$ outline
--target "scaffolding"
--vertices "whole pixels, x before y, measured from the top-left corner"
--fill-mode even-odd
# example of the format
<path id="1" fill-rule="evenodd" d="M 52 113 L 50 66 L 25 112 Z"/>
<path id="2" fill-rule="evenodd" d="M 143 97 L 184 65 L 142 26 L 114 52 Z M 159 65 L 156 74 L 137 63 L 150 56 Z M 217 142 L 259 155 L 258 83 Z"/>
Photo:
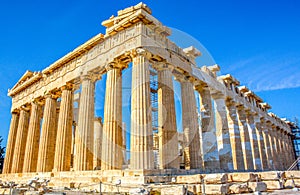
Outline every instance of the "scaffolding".
<path id="1" fill-rule="evenodd" d="M 299 126 L 294 123 L 290 124 L 290 126 L 292 131 L 293 137 L 292 137 L 294 148 L 295 155 L 296 159 L 300 157 L 300 130 Z M 298 170 L 300 167 L 300 162 L 298 162 Z"/>
<path id="2" fill-rule="evenodd" d="M 158 136 L 158 93 L 157 95 L 158 87 L 158 81 L 157 70 L 155 70 L 151 65 L 150 68 L 150 85 L 151 97 L 152 115 L 152 121 L 153 139 L 153 145 L 154 161 L 154 165 L 155 169 L 158 169 L 159 167 L 159 155 Z"/>

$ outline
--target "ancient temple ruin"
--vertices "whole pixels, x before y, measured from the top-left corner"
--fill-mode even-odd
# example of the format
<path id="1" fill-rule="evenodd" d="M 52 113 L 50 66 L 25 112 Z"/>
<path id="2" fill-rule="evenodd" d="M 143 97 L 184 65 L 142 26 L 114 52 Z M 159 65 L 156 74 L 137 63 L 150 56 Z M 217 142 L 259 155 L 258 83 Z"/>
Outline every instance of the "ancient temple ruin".
<path id="1" fill-rule="evenodd" d="M 195 60 L 202 53 L 193 47 L 182 49 L 168 39 L 172 31 L 152 16 L 151 11 L 144 3 L 119 11 L 117 16 L 113 16 L 102 23 L 106 28 L 105 35 L 100 33 L 40 72 L 27 71 L 8 94 L 12 99 L 11 122 L 4 165 L 3 175 L 10 175 L 36 173 L 82 172 L 89 171 L 114 174 L 111 170 L 128 171 L 133 176 L 135 172 L 144 171 L 154 175 L 161 170 L 172 170 L 182 173 L 189 170 L 195 173 L 216 172 L 286 170 L 295 160 L 291 138 L 291 129 L 286 122 L 268 111 L 271 107 L 247 87 L 240 86 L 240 82 L 231 75 L 216 76 L 220 69 L 218 65 L 198 67 Z M 126 148 L 122 110 L 122 73 L 130 64 L 132 65 L 131 117 L 130 134 L 130 147 Z M 104 113 L 103 119 L 95 118 L 94 110 L 95 92 L 95 82 L 107 74 Z M 177 131 L 173 79 L 181 84 L 182 133 Z M 151 93 L 157 93 L 157 118 L 153 117 Z M 150 76 L 157 74 L 158 85 L 156 90 L 152 90 Z M 126 156 L 126 149 L 130 151 L 129 164 L 124 163 Z M 200 98 L 200 105 L 196 105 L 195 90 Z M 152 120 L 157 120 L 157 127 L 155 132 Z M 200 107 L 200 115 L 196 106 Z"/>

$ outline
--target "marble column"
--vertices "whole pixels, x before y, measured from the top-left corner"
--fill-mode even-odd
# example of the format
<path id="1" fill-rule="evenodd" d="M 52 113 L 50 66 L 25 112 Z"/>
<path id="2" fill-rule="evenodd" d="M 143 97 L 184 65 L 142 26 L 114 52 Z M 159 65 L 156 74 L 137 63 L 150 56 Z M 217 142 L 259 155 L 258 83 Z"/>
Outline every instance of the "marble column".
<path id="1" fill-rule="evenodd" d="M 12 115 L 10 125 L 9 134 L 7 142 L 6 153 L 4 163 L 3 171 L 2 173 L 4 174 L 11 173 L 11 169 L 12 167 L 14 154 L 15 150 L 15 146 L 17 134 L 19 119 L 19 110 L 16 110 L 12 112 Z"/>
<path id="2" fill-rule="evenodd" d="M 49 93 L 44 97 L 46 98 L 45 102 L 43 118 L 42 128 L 39 147 L 38 158 L 37 168 L 37 172 L 48 172 L 52 171 L 54 163 L 54 158 L 56 139 L 57 131 L 56 127 L 57 127 L 56 117 L 57 113 L 56 114 L 57 101 L 55 96 L 54 98 L 54 95 Z"/>
<path id="3" fill-rule="evenodd" d="M 262 132 L 264 140 L 265 148 L 267 159 L 268 165 L 268 169 L 272 170 L 273 168 L 273 160 L 271 151 L 271 147 L 269 139 L 269 130 L 266 125 L 266 123 L 262 118 L 261 123 Z"/>
<path id="4" fill-rule="evenodd" d="M 68 171 L 70 170 L 71 162 L 71 154 L 72 134 L 73 112 L 73 97 L 72 86 L 70 86 L 66 85 L 61 88 L 62 92 L 61 100 L 58 119 L 57 132 L 56 144 L 55 153 L 54 170 L 57 171 Z"/>
<path id="5" fill-rule="evenodd" d="M 75 142 L 75 151 L 74 168 L 76 171 L 93 170 L 93 152 L 94 130 L 94 105 L 95 101 L 94 98 L 95 84 L 93 80 L 90 75 L 84 75 L 81 79 L 82 81 L 80 99 L 79 111 L 78 120 L 78 129 L 76 129 Z"/>
<path id="6" fill-rule="evenodd" d="M 247 112 L 247 122 L 250 138 L 251 147 L 252 151 L 252 156 L 254 168 L 256 170 L 261 170 L 262 168 L 260 156 L 258 140 L 257 132 L 256 127 L 254 120 L 254 114 L 249 112 Z"/>
<path id="7" fill-rule="evenodd" d="M 245 169 L 249 171 L 254 170 L 253 159 L 252 151 L 251 147 L 250 138 L 249 132 L 246 119 L 246 114 L 243 106 L 238 106 L 237 109 L 239 125 L 242 146 L 243 152 L 244 161 Z"/>
<path id="8" fill-rule="evenodd" d="M 290 154 L 289 152 L 290 156 L 289 159 L 290 165 L 296 160 L 295 153 L 295 151 L 291 135 L 288 135 L 287 133 L 286 138 L 288 143 Z"/>
<path id="9" fill-rule="evenodd" d="M 105 104 L 104 109 L 104 121 L 103 126 L 102 147 L 101 170 L 111 170 L 115 169 L 119 170 L 122 169 L 123 160 L 122 155 L 123 157 L 123 149 L 122 142 L 123 144 L 122 125 L 122 67 L 124 67 L 120 64 L 110 64 L 108 68 L 106 84 Z"/>
<path id="10" fill-rule="evenodd" d="M 150 74 L 149 67 L 150 63 L 147 58 L 147 52 L 142 49 L 137 49 L 132 55 L 133 59 L 132 70 L 132 86 L 131 109 L 131 126 L 130 167 L 132 169 L 154 169 L 153 141 L 152 118 L 151 98 L 150 93 Z"/>
<path id="11" fill-rule="evenodd" d="M 103 128 L 102 119 L 100 116 L 99 118 L 95 118 L 94 123 L 94 148 L 93 165 L 93 169 L 99 170 L 100 168 L 101 170 L 101 160 L 102 142 L 102 136 Z"/>
<path id="12" fill-rule="evenodd" d="M 159 161 L 160 169 L 179 169 L 178 147 L 175 146 L 178 144 L 178 139 L 176 122 L 176 118 L 175 105 L 173 84 L 172 73 L 166 64 L 166 68 L 160 67 L 158 69 L 158 125 L 159 147 Z"/>
<path id="13" fill-rule="evenodd" d="M 286 137 L 288 136 L 286 132 L 284 131 L 282 131 L 282 137 L 281 135 L 282 140 L 284 153 L 283 153 L 284 155 L 283 156 L 285 160 L 285 169 L 288 169 L 292 164 L 291 162 L 290 164 L 291 158 L 291 153 L 293 152 L 289 147 L 289 139 Z"/>
<path id="14" fill-rule="evenodd" d="M 202 141 L 203 153 L 204 159 L 203 157 L 205 171 L 206 170 L 212 171 L 216 171 L 220 170 L 220 160 L 219 156 L 217 138 L 216 134 L 215 121 L 215 117 L 214 110 L 212 106 L 212 99 L 209 88 L 207 87 L 203 87 L 198 89 L 197 89 L 199 93 L 201 98 L 200 101 L 201 119 Z"/>
<path id="15" fill-rule="evenodd" d="M 266 151 L 264 138 L 263 133 L 263 129 L 260 117 L 255 115 L 254 120 L 256 128 L 256 132 L 258 137 L 258 144 L 260 156 L 261 162 L 262 170 L 269 170 L 268 161 Z"/>
<path id="16" fill-rule="evenodd" d="M 183 134 L 184 138 L 183 139 L 184 143 L 183 143 L 185 167 L 187 169 L 202 169 L 203 164 L 202 159 L 200 144 L 199 127 L 198 122 L 196 102 L 194 90 L 193 85 L 191 82 L 184 78 L 180 79 L 181 85 L 181 93 L 182 115 L 182 122 Z"/>
<path id="17" fill-rule="evenodd" d="M 34 100 L 31 104 L 31 109 L 30 120 L 28 130 L 29 128 L 28 133 L 26 145 L 24 161 L 23 172 L 35 172 L 37 168 L 38 152 L 39 148 L 40 132 L 40 126 L 42 114 L 42 107 L 39 102 L 35 101 Z"/>
<path id="18" fill-rule="evenodd" d="M 275 127 L 273 133 L 274 138 L 276 145 L 276 153 L 278 162 L 277 163 L 277 167 L 279 170 L 283 170 L 284 169 L 284 165 L 283 164 L 285 160 L 283 156 L 283 152 L 280 145 L 280 139 L 281 139 L 279 134 L 280 130 Z"/>
<path id="19" fill-rule="evenodd" d="M 275 135 L 276 127 L 274 126 L 269 122 L 267 122 L 267 127 L 269 130 L 269 135 L 271 151 L 272 156 L 273 160 L 273 169 L 275 170 L 279 170 L 280 166 L 278 163 L 279 163 L 278 159 L 278 155 L 277 150 L 276 142 L 275 138 L 276 139 Z"/>
<path id="20" fill-rule="evenodd" d="M 229 129 L 227 117 L 227 113 L 225 99 L 221 94 L 216 94 L 212 96 L 214 100 L 215 111 L 216 129 L 216 133 L 217 137 L 219 154 L 220 164 L 220 169 L 224 171 L 230 171 L 234 170 L 233 163 L 232 154 L 232 150 L 231 146 Z"/>
<path id="21" fill-rule="evenodd" d="M 242 171 L 245 170 L 244 162 L 243 157 L 243 153 L 241 141 L 240 132 L 238 123 L 237 110 L 235 105 L 233 101 L 228 101 L 226 102 L 227 110 L 227 116 L 229 132 L 230 136 L 230 140 L 232 151 L 233 166 L 234 170 L 238 171 Z"/>
<path id="22" fill-rule="evenodd" d="M 28 132 L 29 118 L 29 109 L 25 107 L 22 107 L 20 111 L 20 115 L 18 127 L 17 131 L 15 147 L 13 159 L 12 164 L 11 173 L 22 173 L 23 166 L 24 162 L 25 150 Z"/>
<path id="23" fill-rule="evenodd" d="M 280 152 L 280 161 L 282 169 L 283 171 L 286 168 L 287 164 L 285 157 L 285 152 L 283 142 L 282 131 L 280 128 L 277 132 L 278 143 Z"/>

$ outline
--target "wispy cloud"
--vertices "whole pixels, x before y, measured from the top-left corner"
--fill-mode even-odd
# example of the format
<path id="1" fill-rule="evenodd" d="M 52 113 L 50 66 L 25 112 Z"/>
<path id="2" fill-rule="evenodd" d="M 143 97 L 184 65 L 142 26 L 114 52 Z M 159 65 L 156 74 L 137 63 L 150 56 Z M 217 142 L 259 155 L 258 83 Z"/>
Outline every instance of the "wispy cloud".
<path id="1" fill-rule="evenodd" d="M 223 68 L 223 73 L 230 73 L 239 80 L 240 80 L 241 84 L 248 86 L 252 90 L 257 92 L 291 88 L 295 88 L 300 87 L 300 59 L 296 57 L 296 55 L 291 54 L 283 56 L 266 54 L 264 55 L 256 56 L 251 58 L 237 61 L 228 66 Z"/>

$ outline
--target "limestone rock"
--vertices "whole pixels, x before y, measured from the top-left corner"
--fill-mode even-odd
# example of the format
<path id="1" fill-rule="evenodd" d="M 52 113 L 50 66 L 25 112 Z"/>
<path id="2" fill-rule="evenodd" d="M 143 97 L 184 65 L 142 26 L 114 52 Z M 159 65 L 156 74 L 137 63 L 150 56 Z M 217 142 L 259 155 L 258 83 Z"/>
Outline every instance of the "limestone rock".
<path id="1" fill-rule="evenodd" d="M 261 179 L 264 181 L 267 180 L 278 180 L 280 178 L 286 178 L 285 172 L 277 172 L 273 171 L 271 172 L 262 172 L 259 174 Z"/>
<path id="2" fill-rule="evenodd" d="M 283 183 L 279 181 L 265 181 L 263 182 L 267 185 L 267 189 L 270 190 L 276 190 L 283 189 Z"/>
<path id="3" fill-rule="evenodd" d="M 170 187 L 162 188 L 161 191 L 161 195 L 174 195 L 172 194 L 184 195 L 185 191 L 185 190 L 184 186 L 176 186 L 174 187 Z"/>
<path id="4" fill-rule="evenodd" d="M 228 182 L 228 174 L 207 174 L 204 176 L 204 180 L 206 184 L 223 184 Z"/>
<path id="5" fill-rule="evenodd" d="M 232 193 L 237 194 L 244 193 L 248 193 L 249 191 L 248 185 L 246 184 L 234 184 L 229 187 L 229 192 Z"/>
<path id="6" fill-rule="evenodd" d="M 203 177 L 199 174 L 195 175 L 186 176 L 178 176 L 176 179 L 176 183 L 181 184 L 196 183 L 200 183 L 202 178 Z"/>
<path id="7" fill-rule="evenodd" d="M 231 173 L 233 174 L 229 174 L 229 178 L 234 182 L 255 182 L 257 179 L 260 180 L 260 178 L 258 174 L 250 173 Z"/>
<path id="8" fill-rule="evenodd" d="M 205 193 L 208 194 L 215 195 L 219 195 L 228 194 L 229 190 L 229 188 L 228 184 L 208 184 L 210 185 L 205 185 Z M 204 190 L 203 191 L 204 193 Z"/>
<path id="9" fill-rule="evenodd" d="M 265 192 L 267 191 L 267 187 L 266 183 L 262 182 L 249 182 L 248 184 L 248 188 L 253 192 Z"/>

